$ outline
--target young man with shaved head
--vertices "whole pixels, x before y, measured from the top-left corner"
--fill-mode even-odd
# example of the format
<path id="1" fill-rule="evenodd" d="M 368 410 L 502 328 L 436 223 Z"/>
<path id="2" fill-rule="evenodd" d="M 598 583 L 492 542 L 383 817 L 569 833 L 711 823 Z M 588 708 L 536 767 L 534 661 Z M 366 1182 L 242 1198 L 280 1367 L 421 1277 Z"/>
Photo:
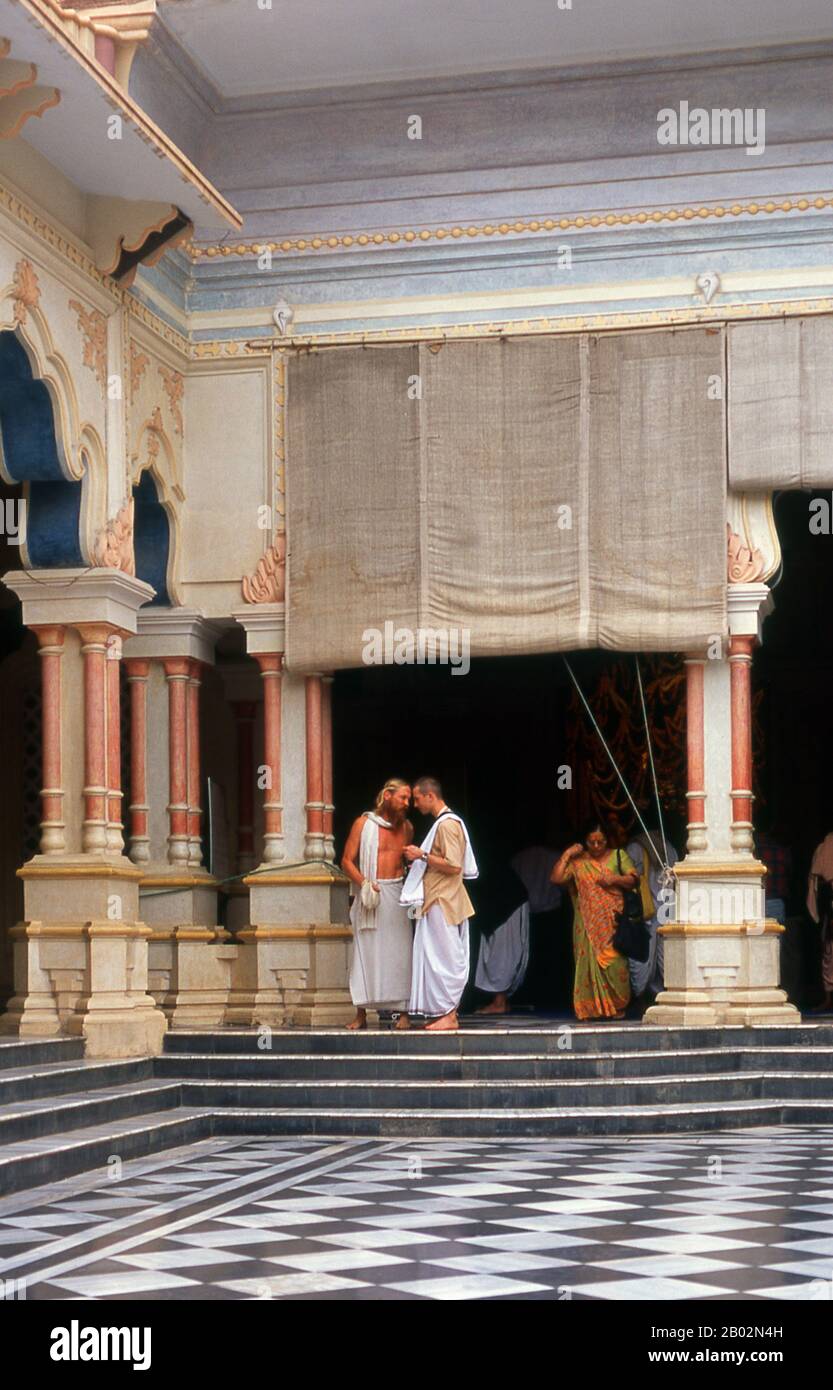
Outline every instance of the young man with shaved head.
<path id="1" fill-rule="evenodd" d="M 414 942 L 412 979 L 409 1012 L 432 1018 L 426 1027 L 439 1032 L 458 1028 L 458 1006 L 467 982 L 469 970 L 469 920 L 474 911 L 463 881 L 479 875 L 464 821 L 445 804 L 440 783 L 433 777 L 420 777 L 414 785 L 413 798 L 417 809 L 435 820 L 421 846 L 408 845 L 403 852 L 411 867 L 402 890 L 401 902 L 416 912 L 417 924 Z"/>

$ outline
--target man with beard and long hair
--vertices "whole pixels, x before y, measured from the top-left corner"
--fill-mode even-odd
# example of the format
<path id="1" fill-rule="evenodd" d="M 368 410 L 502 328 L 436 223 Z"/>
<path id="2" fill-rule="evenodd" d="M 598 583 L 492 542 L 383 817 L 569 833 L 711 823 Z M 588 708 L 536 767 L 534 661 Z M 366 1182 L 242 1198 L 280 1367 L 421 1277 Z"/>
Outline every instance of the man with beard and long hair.
<path id="1" fill-rule="evenodd" d="M 349 985 L 357 1016 L 347 1027 L 360 1030 L 367 1026 L 367 1009 L 403 1011 L 411 989 L 412 933 L 407 911 L 399 902 L 404 876 L 402 855 L 413 839 L 413 828 L 406 815 L 411 802 L 411 787 L 401 778 L 388 779 L 376 798 L 373 810 L 363 813 L 354 821 L 340 863 L 355 887 L 350 915 L 353 932 Z M 407 1015 L 402 1011 L 398 1026 L 407 1027 Z"/>

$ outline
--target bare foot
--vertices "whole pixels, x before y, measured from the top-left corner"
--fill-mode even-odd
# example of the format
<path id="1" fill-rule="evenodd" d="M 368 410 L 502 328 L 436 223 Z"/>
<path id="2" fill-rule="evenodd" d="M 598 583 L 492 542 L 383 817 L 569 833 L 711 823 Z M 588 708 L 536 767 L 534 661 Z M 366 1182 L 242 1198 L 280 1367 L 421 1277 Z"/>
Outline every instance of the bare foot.
<path id="1" fill-rule="evenodd" d="M 405 1030 L 410 1028 L 410 1021 L 407 1013 L 404 1012 L 400 1014 L 395 1026 L 395 1030 Z"/>
<path id="2" fill-rule="evenodd" d="M 357 1009 L 355 1018 L 345 1026 L 349 1030 L 354 1031 L 366 1029 L 367 1025 L 367 1017 L 366 1010 L 362 1009 Z"/>
<path id="3" fill-rule="evenodd" d="M 457 1031 L 459 1024 L 456 1010 L 445 1015 L 426 1025 L 425 1031 Z"/>
<path id="4" fill-rule="evenodd" d="M 509 1007 L 506 995 L 502 994 L 498 994 L 491 1002 L 476 1011 L 477 1014 L 485 1015 L 496 1014 L 505 1014 L 509 1012 Z"/>

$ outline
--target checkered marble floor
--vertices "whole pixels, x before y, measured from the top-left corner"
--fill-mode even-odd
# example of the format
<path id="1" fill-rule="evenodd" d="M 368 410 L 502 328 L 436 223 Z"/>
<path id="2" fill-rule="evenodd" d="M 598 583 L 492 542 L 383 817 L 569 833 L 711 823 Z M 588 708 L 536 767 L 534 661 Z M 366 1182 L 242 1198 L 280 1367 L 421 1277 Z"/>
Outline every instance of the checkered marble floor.
<path id="1" fill-rule="evenodd" d="M 78 1178 L 0 1200 L 0 1278 L 22 1282 L 27 1300 L 357 1299 L 804 1300 L 833 1298 L 833 1129 L 796 1127 L 678 1138 L 468 1141 L 430 1140 L 215 1139 Z"/>

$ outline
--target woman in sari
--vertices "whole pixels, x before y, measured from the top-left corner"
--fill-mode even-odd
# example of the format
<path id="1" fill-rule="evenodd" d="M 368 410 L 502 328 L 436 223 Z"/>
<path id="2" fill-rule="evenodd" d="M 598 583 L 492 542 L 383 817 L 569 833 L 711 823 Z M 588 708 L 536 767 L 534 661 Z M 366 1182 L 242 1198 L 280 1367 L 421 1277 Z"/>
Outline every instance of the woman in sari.
<path id="1" fill-rule="evenodd" d="M 623 890 L 638 887 L 639 877 L 626 851 L 612 848 L 607 828 L 597 820 L 587 827 L 582 841 L 565 850 L 552 872 L 552 883 L 568 886 L 573 903 L 573 938 L 575 959 L 574 1010 L 578 1020 L 623 1018 L 631 996 L 628 959 L 615 950 L 613 943 L 617 915 L 623 908 Z"/>

